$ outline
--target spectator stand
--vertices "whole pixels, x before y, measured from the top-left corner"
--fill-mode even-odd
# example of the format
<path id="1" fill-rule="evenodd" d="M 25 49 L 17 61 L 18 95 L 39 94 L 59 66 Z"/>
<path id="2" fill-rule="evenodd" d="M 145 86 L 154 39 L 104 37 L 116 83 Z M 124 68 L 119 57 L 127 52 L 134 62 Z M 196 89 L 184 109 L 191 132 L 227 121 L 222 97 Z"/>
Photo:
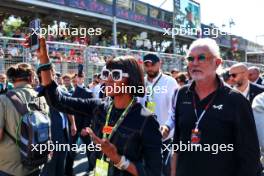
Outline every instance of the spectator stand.
<path id="1" fill-rule="evenodd" d="M 68 73 L 74 73 L 77 71 L 79 63 L 84 65 L 84 71 L 86 74 L 86 83 L 90 82 L 92 81 L 92 77 L 95 73 L 99 73 L 109 58 L 110 59 L 119 56 L 126 55 L 130 55 L 136 58 L 140 64 L 143 64 L 142 57 L 148 53 L 152 53 L 156 54 L 161 58 L 163 71 L 169 71 L 175 68 L 181 71 L 186 71 L 186 64 L 184 56 L 180 55 L 137 50 L 126 49 L 110 47 L 96 46 L 88 46 L 80 44 L 74 43 L 59 42 L 53 41 L 47 41 L 48 51 L 51 60 L 55 65 L 56 71 L 57 71 L 63 74 Z M 30 63 L 36 67 L 37 67 L 38 63 L 36 52 L 33 52 L 28 49 L 23 47 L 22 43 L 25 42 L 23 38 L 0 37 L 0 72 L 5 72 L 7 68 L 11 65 L 21 62 L 25 62 Z M 232 61 L 224 60 L 222 66 L 224 68 L 229 67 L 238 62 Z M 262 72 L 264 71 L 264 65 L 260 64 L 245 63 L 246 65 L 251 66 L 255 66 L 259 67 Z"/>

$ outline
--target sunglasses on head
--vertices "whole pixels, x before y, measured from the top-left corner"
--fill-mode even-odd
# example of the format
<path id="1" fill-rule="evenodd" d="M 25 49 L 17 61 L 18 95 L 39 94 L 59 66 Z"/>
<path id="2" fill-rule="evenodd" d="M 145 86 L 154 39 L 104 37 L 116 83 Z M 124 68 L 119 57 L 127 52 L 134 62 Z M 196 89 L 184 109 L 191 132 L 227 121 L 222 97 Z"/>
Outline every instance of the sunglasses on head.
<path id="1" fill-rule="evenodd" d="M 199 62 L 203 62 L 207 59 L 206 58 L 205 54 L 201 54 L 195 57 L 193 56 L 189 56 L 186 58 L 188 62 L 192 62 L 196 59 L 194 58 L 197 58 Z"/>
<path id="2" fill-rule="evenodd" d="M 110 71 L 109 69 L 103 69 L 101 73 L 101 79 L 104 80 L 108 80 L 108 78 L 111 74 L 111 78 L 115 81 L 121 81 L 123 77 L 127 77 L 127 78 L 129 77 L 128 73 L 124 73 L 121 69 L 114 69 Z"/>

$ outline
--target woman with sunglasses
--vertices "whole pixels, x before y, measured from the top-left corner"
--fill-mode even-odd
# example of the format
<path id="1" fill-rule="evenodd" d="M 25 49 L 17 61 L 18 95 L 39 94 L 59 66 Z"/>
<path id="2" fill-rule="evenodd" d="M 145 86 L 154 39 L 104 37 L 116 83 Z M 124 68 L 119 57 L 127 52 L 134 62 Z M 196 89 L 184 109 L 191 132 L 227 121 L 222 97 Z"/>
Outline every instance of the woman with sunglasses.
<path id="1" fill-rule="evenodd" d="M 45 93 L 45 97 L 48 103 L 59 111 L 76 115 L 88 115 L 93 116 L 92 128 L 88 132 L 95 143 L 101 145 L 101 152 L 97 153 L 95 165 L 95 175 L 106 176 L 128 176 L 132 175 L 145 176 L 161 176 L 161 138 L 161 134 L 159 130 L 159 126 L 155 116 L 145 109 L 136 101 L 136 97 L 144 97 L 144 81 L 142 69 L 134 58 L 130 57 L 119 57 L 107 62 L 106 67 L 101 74 L 101 78 L 106 80 L 106 91 L 109 97 L 105 100 L 95 99 L 72 98 L 61 95 L 57 90 L 57 85 L 52 79 L 49 67 L 50 63 L 46 49 L 45 38 L 40 38 L 40 48 L 38 53 L 40 61 L 40 67 L 42 79 L 42 83 L 46 88 Z M 128 89 L 131 90 L 136 90 L 136 92 L 114 92 L 115 88 L 119 88 L 118 90 L 125 90 L 122 88 L 132 86 L 136 89 Z"/>

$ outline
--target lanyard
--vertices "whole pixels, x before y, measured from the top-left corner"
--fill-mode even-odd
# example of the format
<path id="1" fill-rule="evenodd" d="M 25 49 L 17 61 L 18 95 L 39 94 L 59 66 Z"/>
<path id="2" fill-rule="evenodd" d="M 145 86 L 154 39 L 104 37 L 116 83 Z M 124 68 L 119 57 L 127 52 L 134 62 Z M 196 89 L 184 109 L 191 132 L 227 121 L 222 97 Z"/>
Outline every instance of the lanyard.
<path id="1" fill-rule="evenodd" d="M 211 106 L 213 102 L 213 101 L 215 98 L 217 94 L 218 93 L 214 93 L 214 95 L 209 102 L 205 107 L 203 111 L 200 115 L 198 119 L 197 111 L 197 107 L 195 99 L 195 94 L 193 94 L 193 104 L 195 113 L 197 120 L 195 124 L 195 129 L 198 129 L 199 124 L 202 119 L 204 116 L 204 115 Z"/>
<path id="2" fill-rule="evenodd" d="M 156 82 L 155 82 L 151 88 L 151 95 L 150 95 L 153 99 L 153 93 L 154 87 L 155 87 L 162 76 L 162 72 L 161 74 L 158 78 Z M 149 96 L 147 96 L 147 102 L 149 102 Z M 148 86 L 147 84 L 147 88 L 148 90 Z"/>
<path id="3" fill-rule="evenodd" d="M 133 98 L 127 107 L 123 112 L 113 128 L 109 136 L 107 138 L 107 134 L 105 133 L 103 133 L 103 137 L 104 139 L 108 138 L 110 140 L 113 135 L 117 129 L 123 121 L 128 112 L 132 106 L 133 102 L 134 104 L 135 98 Z M 110 116 L 113 106 L 113 102 L 110 106 L 110 107 L 107 113 L 105 127 L 107 127 L 109 123 Z"/>
<path id="4" fill-rule="evenodd" d="M 103 137 L 104 139 L 108 138 L 110 140 L 113 135 L 117 129 L 123 121 L 128 112 L 132 106 L 135 100 L 135 98 L 133 98 L 127 107 L 123 112 L 113 128 L 109 136 L 107 138 L 107 134 L 105 133 L 103 133 Z M 104 127 L 108 127 L 110 116 L 113 106 L 113 102 L 110 106 L 110 108 L 108 110 L 106 117 L 106 122 L 104 126 Z M 104 160 L 105 156 L 104 158 L 104 153 L 101 158 L 101 160 Z"/>

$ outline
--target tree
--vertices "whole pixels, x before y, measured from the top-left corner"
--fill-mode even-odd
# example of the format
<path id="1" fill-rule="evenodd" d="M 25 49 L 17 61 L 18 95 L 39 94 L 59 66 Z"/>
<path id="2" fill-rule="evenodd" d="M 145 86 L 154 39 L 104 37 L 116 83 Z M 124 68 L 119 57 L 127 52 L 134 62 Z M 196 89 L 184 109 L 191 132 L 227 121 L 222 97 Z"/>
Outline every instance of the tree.
<path id="1" fill-rule="evenodd" d="M 17 31 L 16 30 L 21 28 L 21 27 L 24 23 L 20 17 L 16 18 L 13 16 L 9 16 L 8 18 L 4 19 L 3 24 L 3 28 L 4 34 L 8 36 L 12 36 L 13 32 Z"/>

